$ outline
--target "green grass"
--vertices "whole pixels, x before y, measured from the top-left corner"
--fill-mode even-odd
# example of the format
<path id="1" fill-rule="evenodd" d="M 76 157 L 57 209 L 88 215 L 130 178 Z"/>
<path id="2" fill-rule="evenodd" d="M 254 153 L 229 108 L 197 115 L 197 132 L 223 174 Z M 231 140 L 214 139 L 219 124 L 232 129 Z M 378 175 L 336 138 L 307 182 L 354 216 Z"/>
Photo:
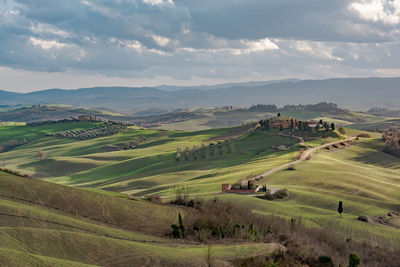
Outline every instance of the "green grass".
<path id="1" fill-rule="evenodd" d="M 290 138 L 279 136 L 277 130 L 258 132 L 251 134 L 246 133 L 232 141 L 232 153 L 228 154 L 225 148 L 221 157 L 215 147 L 215 156 L 207 155 L 207 159 L 201 159 L 176 162 L 175 155 L 177 147 L 192 147 L 203 143 L 208 144 L 219 137 L 233 135 L 235 128 L 214 129 L 186 132 L 134 128 L 119 134 L 88 140 L 80 140 L 60 139 L 52 137 L 38 137 L 27 144 L 5 153 L 0 153 L 0 161 L 4 161 L 9 168 L 32 174 L 43 172 L 47 180 L 51 182 L 111 192 L 107 196 L 113 197 L 114 192 L 132 194 L 136 196 L 159 195 L 167 199 L 174 198 L 176 186 L 185 186 L 192 196 L 211 198 L 217 196 L 223 199 L 239 203 L 245 203 L 256 212 L 263 214 L 273 214 L 286 217 L 302 217 L 306 224 L 315 227 L 328 227 L 348 237 L 371 241 L 381 246 L 394 246 L 400 244 L 400 230 L 393 227 L 362 223 L 356 219 L 361 215 L 372 216 L 381 215 L 397 208 L 400 202 L 400 160 L 382 152 L 382 144 L 377 134 L 371 134 L 376 139 L 362 139 L 353 147 L 339 151 L 318 153 L 310 160 L 298 164 L 295 171 L 281 171 L 265 178 L 261 183 L 272 187 L 288 189 L 290 196 L 284 200 L 270 202 L 250 196 L 221 194 L 221 183 L 234 183 L 245 178 L 255 176 L 290 161 L 300 148 L 297 143 L 288 151 L 275 151 L 271 146 L 279 144 L 291 144 Z M 175 220 L 178 212 L 175 208 L 158 210 L 158 218 L 148 217 L 145 210 L 155 207 L 146 202 L 133 202 L 123 198 L 123 203 L 112 198 L 106 203 L 110 213 L 104 218 L 101 207 L 93 208 L 94 215 L 106 220 L 117 220 L 131 209 L 137 209 L 138 213 L 127 218 L 140 223 L 132 225 L 124 221 L 118 221 L 122 229 L 136 231 L 151 221 L 155 226 L 148 231 L 162 232 Z M 136 149 L 111 152 L 106 152 L 103 147 L 141 139 L 142 143 Z M 104 203 L 103 194 L 97 200 L 98 192 L 84 190 L 84 194 L 96 203 Z M 336 209 L 339 200 L 344 202 L 344 217 L 339 219 Z M 38 149 L 46 151 L 46 158 L 40 163 L 36 156 Z M 317 146 L 327 141 L 320 138 L 305 143 L 310 146 Z M 73 202 L 68 205 L 74 208 L 81 206 L 89 210 L 89 202 L 78 203 Z M 354 136 L 361 131 L 347 128 L 347 135 Z M 25 190 L 20 195 L 30 195 Z M 336 136 L 333 141 L 344 137 Z M 46 185 L 42 190 L 49 190 Z"/>
<path id="2" fill-rule="evenodd" d="M 258 121 L 269 117 L 274 116 L 274 114 L 263 112 L 242 112 L 234 111 L 212 110 L 204 110 L 200 111 L 194 111 L 192 117 L 188 120 L 183 121 L 179 122 L 169 123 L 165 123 L 157 128 L 159 129 L 172 130 L 195 131 L 209 129 L 221 128 L 238 126 L 249 122 Z"/>
<path id="3" fill-rule="evenodd" d="M 75 129 L 75 130 L 86 129 L 91 128 L 99 123 L 87 122 L 73 122 L 61 123 L 51 124 L 40 126 L 32 127 L 34 126 L 16 124 L 18 125 L 0 125 L 0 144 L 13 139 L 19 140 L 26 139 L 32 139 L 42 137 L 46 135 L 46 134 Z"/>
<path id="4" fill-rule="evenodd" d="M 186 244 L 178 240 L 165 239 L 162 235 L 168 231 L 172 223 L 176 223 L 178 214 L 182 213 L 184 219 L 195 211 L 186 208 L 152 204 L 146 201 L 135 201 L 108 194 L 58 185 L 28 178 L 23 178 L 0 172 L 0 266 L 72 266 L 103 265 L 124 266 L 134 263 L 138 265 L 161 266 L 169 265 L 185 266 L 189 264 L 204 265 L 207 246 L 193 243 Z M 226 264 L 226 260 L 251 255 L 267 255 L 280 247 L 275 244 L 240 243 L 228 245 L 214 245 L 213 249 L 215 260 Z"/>

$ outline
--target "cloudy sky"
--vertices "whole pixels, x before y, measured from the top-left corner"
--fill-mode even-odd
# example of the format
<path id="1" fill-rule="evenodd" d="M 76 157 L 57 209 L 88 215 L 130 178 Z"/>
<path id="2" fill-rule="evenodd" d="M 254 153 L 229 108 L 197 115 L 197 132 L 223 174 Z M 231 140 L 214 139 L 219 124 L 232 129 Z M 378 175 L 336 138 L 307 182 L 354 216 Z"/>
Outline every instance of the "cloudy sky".
<path id="1" fill-rule="evenodd" d="M 308 79 L 320 79 L 333 77 L 400 76 L 400 0 L 336 0 L 332 1 L 310 0 L 95 0 L 71 0 L 65 1 L 43 0 L 0 0 L 0 89 L 12 91 L 28 91 L 50 88 L 72 88 L 105 85 L 146 86 L 164 84 L 179 85 L 211 84 L 228 82 L 293 78 Z"/>

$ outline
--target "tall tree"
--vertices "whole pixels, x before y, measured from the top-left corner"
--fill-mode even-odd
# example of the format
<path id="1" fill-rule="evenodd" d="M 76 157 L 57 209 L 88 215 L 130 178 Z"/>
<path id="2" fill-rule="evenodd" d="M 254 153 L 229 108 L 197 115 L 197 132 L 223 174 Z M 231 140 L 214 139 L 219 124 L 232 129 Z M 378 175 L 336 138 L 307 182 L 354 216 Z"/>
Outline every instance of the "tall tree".
<path id="1" fill-rule="evenodd" d="M 222 156 L 223 155 L 222 142 L 220 141 L 218 141 L 217 146 L 218 146 L 219 154 L 220 155 Z"/>
<path id="2" fill-rule="evenodd" d="M 331 130 L 334 131 L 335 129 L 335 124 L 333 123 L 331 123 Z"/>
<path id="3" fill-rule="evenodd" d="M 185 159 L 187 162 L 190 158 L 190 155 L 189 154 L 190 150 L 189 147 L 186 147 L 185 150 Z"/>
<path id="4" fill-rule="evenodd" d="M 338 206 L 338 212 L 340 215 L 340 217 L 342 217 L 343 209 L 343 205 L 342 201 L 339 201 Z"/>
<path id="5" fill-rule="evenodd" d="M 198 146 L 196 143 L 193 147 L 192 153 L 194 161 L 195 160 L 199 159 L 198 158 Z"/>
<path id="6" fill-rule="evenodd" d="M 181 215 L 182 214 L 178 213 L 179 228 L 180 228 L 182 238 L 183 237 L 185 237 L 185 228 L 183 224 L 183 220 Z"/>

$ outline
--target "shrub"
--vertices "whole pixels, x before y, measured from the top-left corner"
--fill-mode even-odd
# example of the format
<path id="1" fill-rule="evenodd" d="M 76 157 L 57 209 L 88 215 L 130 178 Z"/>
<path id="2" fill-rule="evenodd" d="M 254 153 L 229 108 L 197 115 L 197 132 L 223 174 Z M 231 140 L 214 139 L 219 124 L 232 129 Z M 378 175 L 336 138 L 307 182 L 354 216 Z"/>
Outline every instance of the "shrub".
<path id="1" fill-rule="evenodd" d="M 385 143 L 385 145 L 383 151 L 390 154 L 394 156 L 400 157 L 400 133 L 398 129 L 387 129 L 382 135 L 382 139 Z"/>
<path id="2" fill-rule="evenodd" d="M 347 133 L 346 132 L 343 126 L 340 126 L 338 129 L 339 133 L 343 135 Z"/>
<path id="3" fill-rule="evenodd" d="M 162 202 L 161 197 L 157 195 L 153 196 L 150 196 L 146 197 L 146 201 L 147 200 L 154 203 L 161 204 Z"/>
<path id="4" fill-rule="evenodd" d="M 351 255 L 350 253 L 349 260 L 349 267 L 357 267 L 360 263 L 361 260 L 360 259 L 357 255 L 352 253 Z"/>
<path id="5" fill-rule="evenodd" d="M 288 196 L 288 192 L 287 189 L 281 189 L 277 190 L 273 195 L 271 192 L 271 190 L 267 189 L 265 194 L 261 196 L 258 196 L 258 198 L 269 200 L 282 199 Z"/>
<path id="6" fill-rule="evenodd" d="M 371 135 L 367 133 L 360 133 L 359 135 L 358 133 L 356 137 L 361 138 L 371 138 Z"/>
<path id="7" fill-rule="evenodd" d="M 347 266 L 350 253 L 355 254 L 351 257 L 353 266 L 358 266 L 360 257 L 370 266 L 400 266 L 400 252 L 363 242 L 347 239 L 326 227 L 320 229 L 308 227 L 302 224 L 301 218 L 294 218 L 290 220 L 276 216 L 253 213 L 250 207 L 214 199 L 204 203 L 199 212 L 191 212 L 189 216 L 185 217 L 185 239 L 209 243 L 220 243 L 249 241 L 270 243 L 275 242 L 282 245 L 282 249 L 268 257 L 239 259 L 234 260 L 237 266 L 264 266 L 268 263 L 273 264 L 277 263 L 277 266 L 331 266 L 328 257 L 338 265 Z M 167 234 L 172 237 L 177 236 L 181 239 L 180 225 L 172 225 L 172 233 Z M 320 255 L 331 255 L 322 257 Z"/>

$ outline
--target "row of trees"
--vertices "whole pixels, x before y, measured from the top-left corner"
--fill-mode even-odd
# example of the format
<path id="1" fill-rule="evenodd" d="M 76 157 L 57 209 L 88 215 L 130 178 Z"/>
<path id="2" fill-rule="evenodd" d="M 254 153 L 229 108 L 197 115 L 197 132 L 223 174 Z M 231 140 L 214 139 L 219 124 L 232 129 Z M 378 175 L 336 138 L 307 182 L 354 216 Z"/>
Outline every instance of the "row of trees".
<path id="1" fill-rule="evenodd" d="M 382 140 L 385 142 L 384 151 L 395 156 L 400 157 L 400 133 L 399 129 L 393 128 L 391 129 L 385 130 L 382 135 Z"/>
<path id="2" fill-rule="evenodd" d="M 67 138 L 78 139 L 82 140 L 95 138 L 98 137 L 112 135 L 123 131 L 127 129 L 127 125 L 119 123 L 113 122 L 107 122 L 99 126 L 83 130 L 73 130 L 61 132 L 58 132 L 53 134 L 49 134 L 49 135 L 53 135 L 58 137 Z"/>
<path id="3" fill-rule="evenodd" d="M 0 145 L 0 153 L 2 152 L 6 152 L 20 145 L 26 144 L 28 139 L 24 138 L 20 140 L 10 140 L 1 144 Z"/>
<path id="4" fill-rule="evenodd" d="M 252 105 L 248 110 L 252 112 L 276 112 L 278 108 L 277 107 L 276 105 L 264 104 L 258 104 L 256 105 Z"/>
<path id="5" fill-rule="evenodd" d="M 191 149 L 187 146 L 183 149 L 182 147 L 178 147 L 177 150 L 175 157 L 178 162 L 183 159 L 187 161 L 192 160 L 196 160 L 200 158 L 204 159 L 208 157 L 206 156 L 213 157 L 217 155 L 221 156 L 225 153 L 230 154 L 232 151 L 232 146 L 230 141 L 228 140 L 223 141 L 225 142 L 219 141 L 216 144 L 212 142 L 207 146 L 203 142 L 200 148 L 196 143 Z"/>
<path id="6" fill-rule="evenodd" d="M 291 119 L 289 124 L 284 121 L 280 124 L 280 131 L 284 131 L 284 128 L 288 128 L 290 130 L 297 128 L 297 130 L 304 131 L 310 131 L 313 129 L 309 126 L 309 122 L 305 121 L 298 121 Z M 315 128 L 318 132 L 321 128 L 328 132 L 333 131 L 337 128 L 336 127 L 334 123 L 329 124 L 328 122 L 321 120 L 316 124 Z M 266 120 L 260 120 L 259 123 L 259 128 L 263 130 L 269 130 L 274 126 L 270 126 L 272 122 L 268 119 Z M 288 127 L 284 127 L 283 125 L 288 125 Z M 275 120 L 274 125 L 276 125 L 277 124 Z M 344 131 L 343 127 L 341 131 Z M 279 115 L 278 113 L 278 117 L 280 117 Z"/>

